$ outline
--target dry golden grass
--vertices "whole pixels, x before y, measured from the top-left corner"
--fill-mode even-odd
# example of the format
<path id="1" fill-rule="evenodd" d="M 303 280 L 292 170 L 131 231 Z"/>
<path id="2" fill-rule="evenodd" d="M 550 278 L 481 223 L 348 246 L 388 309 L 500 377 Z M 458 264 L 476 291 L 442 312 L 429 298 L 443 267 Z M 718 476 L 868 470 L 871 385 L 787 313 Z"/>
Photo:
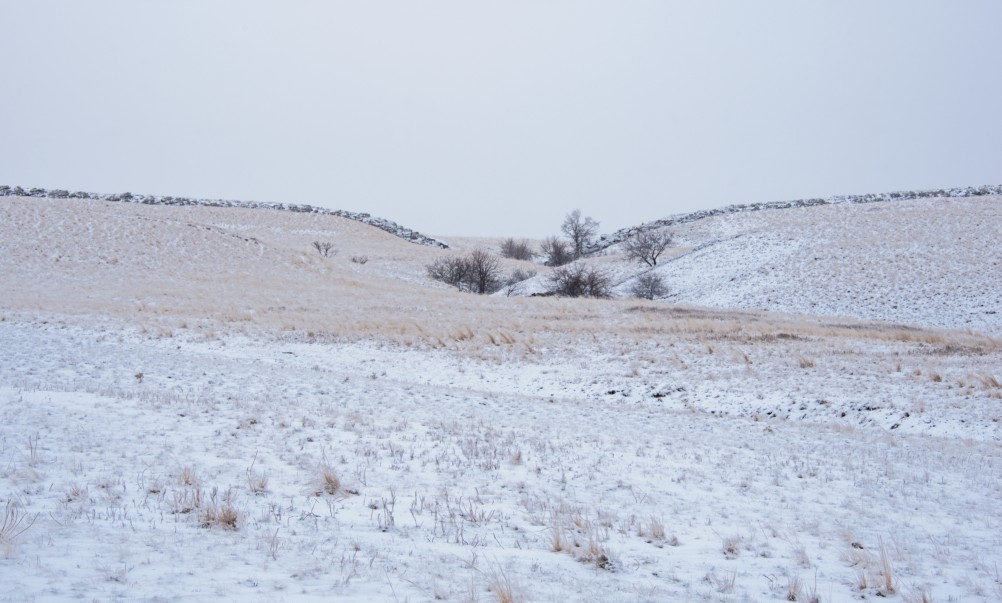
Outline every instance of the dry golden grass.
<path id="1" fill-rule="evenodd" d="M 896 588 L 894 574 L 890 565 L 890 560 L 882 539 L 879 541 L 879 557 L 882 583 L 881 586 L 881 591 L 884 595 L 896 593 Z"/>
<path id="2" fill-rule="evenodd" d="M 522 601 L 512 581 L 504 569 L 499 566 L 487 572 L 488 585 L 490 592 L 495 596 L 498 603 L 516 603 Z"/>
<path id="3" fill-rule="evenodd" d="M 334 470 L 328 466 L 326 466 L 321 469 L 320 480 L 320 490 L 318 494 L 325 493 L 329 495 L 336 495 L 341 492 L 342 486 L 341 480 Z"/>
<path id="4" fill-rule="evenodd" d="M 253 334 L 295 341 L 332 342 L 378 338 L 418 348 L 479 349 L 490 347 L 532 355 L 542 347 L 575 346 L 590 340 L 629 346 L 641 341 L 673 339 L 704 342 L 708 352 L 725 342 L 732 345 L 737 362 L 755 361 L 736 347 L 745 344 L 805 345 L 791 359 L 808 369 L 817 355 L 810 347 L 822 340 L 833 347 L 856 341 L 906 343 L 927 348 L 930 354 L 987 354 L 1002 350 L 1002 341 L 964 331 L 925 330 L 905 326 L 844 319 L 837 321 L 771 312 L 721 311 L 628 299 L 607 300 L 491 297 L 460 293 L 425 276 L 424 265 L 454 251 L 418 246 L 356 222 L 331 216 L 233 208 L 148 206 L 105 202 L 7 198 L 1 210 L 9 235 L 0 245 L 7 258 L 0 269 L 5 288 L 5 314 L 44 312 L 72 319 L 102 316 L 130 323 L 150 338 L 193 337 L 211 338 L 231 334 Z M 322 258 L 311 246 L 313 240 L 336 240 L 342 255 Z M 366 265 L 351 262 L 348 255 L 366 255 Z"/>

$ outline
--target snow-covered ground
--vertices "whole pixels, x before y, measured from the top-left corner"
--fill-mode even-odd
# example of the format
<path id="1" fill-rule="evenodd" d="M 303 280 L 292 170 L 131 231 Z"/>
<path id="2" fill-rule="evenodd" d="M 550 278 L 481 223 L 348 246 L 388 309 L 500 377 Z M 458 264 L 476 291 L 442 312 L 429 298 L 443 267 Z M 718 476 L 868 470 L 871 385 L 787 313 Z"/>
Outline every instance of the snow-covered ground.
<path id="1" fill-rule="evenodd" d="M 723 308 L 742 308 L 836 316 L 848 316 L 926 326 L 967 328 L 1002 336 L 1002 196 L 969 198 L 904 200 L 869 204 L 842 204 L 723 215 L 672 227 L 682 248 L 658 269 L 672 290 L 668 301 Z"/>
<path id="2" fill-rule="evenodd" d="M 258 600 L 645 601 L 876 600 L 994 601 L 1002 599 L 1002 345 L 993 329 L 937 330 L 927 325 L 963 327 L 978 294 L 955 286 L 955 300 L 891 318 L 913 326 L 861 321 L 836 306 L 838 317 L 749 310 L 711 309 L 654 302 L 509 298 L 463 295 L 426 279 L 423 265 L 449 251 L 413 245 L 372 228 L 338 217 L 231 208 L 150 207 L 87 200 L 0 199 L 0 498 L 9 516 L 0 536 L 0 597 L 9 600 Z M 835 221 L 823 208 L 790 209 L 788 232 L 764 212 L 693 225 L 685 240 L 734 234 L 779 243 L 796 231 L 821 249 L 858 238 L 856 218 Z M 912 291 L 977 276 L 946 274 L 930 259 Z M 967 226 L 967 239 L 982 242 L 998 230 L 997 220 Z M 880 285 L 862 270 L 843 272 L 860 291 Z M 339 254 L 323 259 L 309 246 L 313 240 L 333 241 Z M 628 276 L 633 270 L 613 252 L 597 261 Z M 914 206 L 914 223 L 934 220 L 939 206 Z M 768 262 L 773 272 L 800 253 L 776 252 Z M 935 241 L 950 265 L 969 255 Z M 797 281 L 805 299 L 823 267 Z M 982 272 L 980 286 L 997 299 L 999 283 Z M 915 251 L 934 256 L 922 233 L 914 233 Z"/>

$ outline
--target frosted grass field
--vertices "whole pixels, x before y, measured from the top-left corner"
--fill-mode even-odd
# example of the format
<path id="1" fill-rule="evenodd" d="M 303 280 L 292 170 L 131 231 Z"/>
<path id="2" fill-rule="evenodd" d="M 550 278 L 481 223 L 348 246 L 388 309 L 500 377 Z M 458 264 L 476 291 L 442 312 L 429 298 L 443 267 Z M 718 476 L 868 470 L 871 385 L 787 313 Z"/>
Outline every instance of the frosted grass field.
<path id="1" fill-rule="evenodd" d="M 424 265 L 448 251 L 413 245 L 347 219 L 261 210 L 129 206 L 99 202 L 4 198 L 0 249 L 0 500 L 8 511 L 0 539 L 0 596 L 7 600 L 248 600 L 507 601 L 827 601 L 872 600 L 996 601 L 1002 599 L 1002 438 L 1002 345 L 999 326 L 998 200 L 895 201 L 880 205 L 790 209 L 695 222 L 676 234 L 682 243 L 663 269 L 681 306 L 667 302 L 481 297 L 458 293 L 425 278 Z M 626 281 L 639 270 L 612 251 L 594 260 Z M 333 240 L 339 255 L 322 259 L 309 245 L 315 240 Z M 834 287 L 850 288 L 888 303 L 857 303 Z M 707 240 L 731 241 L 686 254 Z M 460 239 L 459 250 L 489 242 Z"/>

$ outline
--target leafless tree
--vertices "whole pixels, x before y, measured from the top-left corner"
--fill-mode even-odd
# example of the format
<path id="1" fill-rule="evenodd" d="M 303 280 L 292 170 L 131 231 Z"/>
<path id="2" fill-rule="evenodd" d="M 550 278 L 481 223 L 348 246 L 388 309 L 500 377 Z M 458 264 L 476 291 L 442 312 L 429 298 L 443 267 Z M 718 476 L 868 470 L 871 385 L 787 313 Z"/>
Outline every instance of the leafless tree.
<path id="1" fill-rule="evenodd" d="M 637 297 L 650 300 L 656 299 L 662 297 L 667 294 L 668 289 L 661 275 L 652 272 L 648 272 L 638 276 L 631 289 L 632 294 Z"/>
<path id="2" fill-rule="evenodd" d="M 574 260 L 573 253 L 569 243 L 563 240 L 552 236 L 545 239 L 541 245 L 541 250 L 547 266 L 562 266 Z"/>
<path id="3" fill-rule="evenodd" d="M 535 255 L 532 250 L 529 241 L 524 239 L 517 241 L 511 237 L 502 242 L 500 249 L 500 254 L 502 257 L 519 260 L 531 261 Z"/>
<path id="4" fill-rule="evenodd" d="M 312 245 L 318 252 L 322 257 L 330 257 L 337 254 L 337 250 L 333 248 L 333 243 L 327 242 L 314 241 Z"/>
<path id="5" fill-rule="evenodd" d="M 673 239 L 671 234 L 664 231 L 645 231 L 636 235 L 624 243 L 623 249 L 629 257 L 652 267 L 656 266 L 658 259 L 666 249 L 672 245 Z"/>
<path id="6" fill-rule="evenodd" d="M 596 297 L 603 298 L 611 296 L 611 280 L 604 272 L 593 266 L 587 266 L 582 263 L 575 263 L 570 265 L 559 267 L 552 271 L 550 275 L 550 292 L 560 296 L 571 297 Z"/>
<path id="7" fill-rule="evenodd" d="M 580 210 L 576 209 L 567 215 L 561 227 L 561 231 L 567 236 L 571 243 L 574 259 L 579 259 L 585 255 L 587 248 L 591 246 L 598 231 L 599 223 L 590 217 L 582 217 Z"/>
<path id="8" fill-rule="evenodd" d="M 501 276 L 500 263 L 498 257 L 483 249 L 476 249 L 467 256 L 467 261 L 469 266 L 468 283 L 471 290 L 476 293 L 483 294 L 493 293 L 501 287 Z"/>

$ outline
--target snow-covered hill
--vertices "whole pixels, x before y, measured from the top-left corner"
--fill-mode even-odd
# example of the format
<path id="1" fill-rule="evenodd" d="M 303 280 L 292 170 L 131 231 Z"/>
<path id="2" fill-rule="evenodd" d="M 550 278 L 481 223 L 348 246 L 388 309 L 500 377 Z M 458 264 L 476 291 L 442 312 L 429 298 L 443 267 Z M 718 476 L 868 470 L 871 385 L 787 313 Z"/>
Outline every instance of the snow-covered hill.
<path id="1" fill-rule="evenodd" d="M 56 199 L 83 199 L 152 205 L 222 207 L 253 209 L 264 209 L 336 216 L 353 220 L 378 228 L 410 242 L 444 248 L 448 248 L 447 244 L 384 218 L 374 217 L 367 213 L 335 210 L 304 204 L 270 203 L 243 201 L 137 194 L 131 192 L 103 194 L 81 191 L 72 192 L 62 189 L 48 189 L 37 187 L 26 189 L 19 186 L 0 185 L 0 197 L 8 196 Z"/>
<path id="2" fill-rule="evenodd" d="M 662 267 L 674 291 L 718 308 L 621 298 L 609 300 L 476 296 L 428 279 L 426 264 L 484 242 L 460 240 L 456 250 L 414 244 L 355 220 L 318 213 L 6 196 L 0 199 L 0 432 L 0 600 L 87 600 L 682 601 L 1002 600 L 998 474 L 1002 474 L 1002 341 L 989 335 L 997 322 L 972 322 L 999 287 L 989 272 L 997 259 L 998 200 L 904 201 L 851 207 L 846 204 L 718 215 L 676 226 L 681 246 Z M 877 317 L 911 326 L 853 318 L 883 306 L 851 303 L 854 293 L 924 300 Z M 613 247 L 591 260 L 627 284 L 639 270 Z M 311 245 L 329 240 L 338 253 L 323 258 Z M 853 295 L 831 300 L 841 287 Z"/>
<path id="3" fill-rule="evenodd" d="M 842 203 L 718 215 L 672 226 L 679 248 L 670 251 L 656 269 L 665 279 L 671 291 L 666 301 L 721 308 L 737 308 L 851 317 L 934 327 L 967 328 L 1002 336 L 1002 196 L 905 200 L 870 204 Z M 619 291 L 627 294 L 629 281 Z"/>

